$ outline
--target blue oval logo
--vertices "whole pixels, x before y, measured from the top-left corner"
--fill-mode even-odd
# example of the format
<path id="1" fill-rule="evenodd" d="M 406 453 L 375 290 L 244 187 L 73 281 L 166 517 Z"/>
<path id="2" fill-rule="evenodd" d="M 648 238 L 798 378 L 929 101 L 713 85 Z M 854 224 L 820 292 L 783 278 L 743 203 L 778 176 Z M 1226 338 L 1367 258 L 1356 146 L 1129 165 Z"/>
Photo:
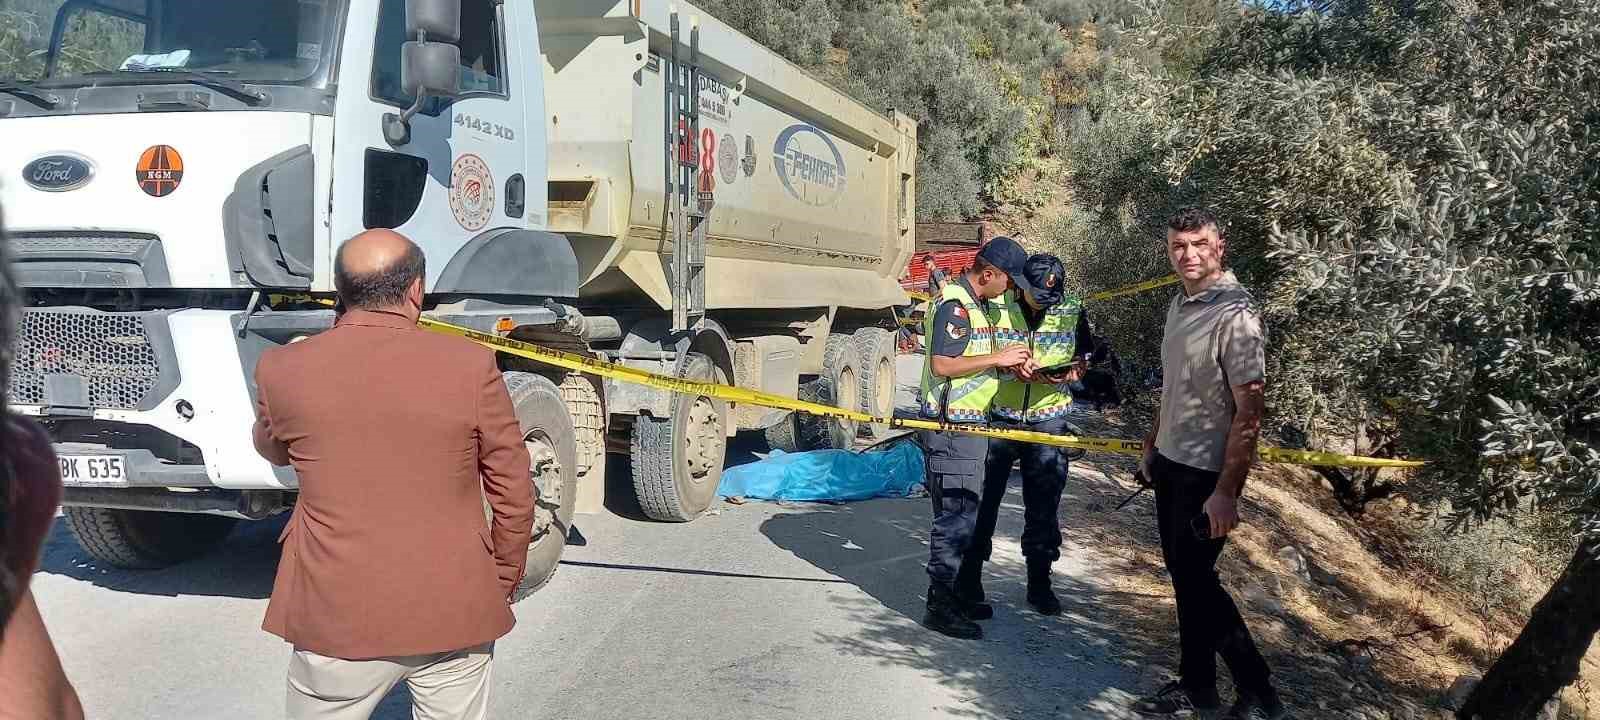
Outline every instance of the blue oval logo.
<path id="1" fill-rule="evenodd" d="M 71 154 L 56 154 L 37 158 L 23 167 L 23 179 L 29 185 L 37 189 L 50 192 L 62 192 L 76 189 L 86 184 L 93 178 L 94 166 L 85 158 Z"/>
<path id="2" fill-rule="evenodd" d="M 833 205 L 845 190 L 847 176 L 844 158 L 834 141 L 817 128 L 809 124 L 792 125 L 777 136 L 773 150 L 774 163 L 777 174 L 789 194 L 804 203 L 818 207 Z"/>

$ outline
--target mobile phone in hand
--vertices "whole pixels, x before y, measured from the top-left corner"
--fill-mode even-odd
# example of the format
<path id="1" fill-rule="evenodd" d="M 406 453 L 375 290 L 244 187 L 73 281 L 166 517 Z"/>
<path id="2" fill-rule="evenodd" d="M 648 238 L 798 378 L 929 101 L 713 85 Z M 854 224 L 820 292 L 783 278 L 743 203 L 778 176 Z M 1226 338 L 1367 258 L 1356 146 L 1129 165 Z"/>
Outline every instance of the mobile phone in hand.
<path id="1" fill-rule="evenodd" d="M 1197 539 L 1206 540 L 1213 539 L 1211 533 L 1211 522 L 1208 514 L 1203 512 L 1191 521 L 1191 528 Z"/>

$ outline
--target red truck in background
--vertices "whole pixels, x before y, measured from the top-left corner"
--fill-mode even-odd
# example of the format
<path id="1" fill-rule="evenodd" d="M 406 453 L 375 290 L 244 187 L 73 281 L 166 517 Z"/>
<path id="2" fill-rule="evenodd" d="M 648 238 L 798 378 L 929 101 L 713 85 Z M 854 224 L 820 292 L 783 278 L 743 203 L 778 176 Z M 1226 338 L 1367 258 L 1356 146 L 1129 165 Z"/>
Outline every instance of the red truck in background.
<path id="1" fill-rule="evenodd" d="M 952 278 L 969 267 L 978 250 L 991 236 L 986 223 L 918 223 L 915 250 L 901 277 L 901 287 L 911 292 L 927 293 L 929 288 L 926 261 L 931 257 L 936 268 L 943 272 L 947 279 Z"/>
<path id="2" fill-rule="evenodd" d="M 943 272 L 946 278 L 952 278 L 969 267 L 978 250 L 977 247 L 915 252 L 901 281 L 902 288 L 910 292 L 925 293 L 929 291 L 928 277 L 930 273 L 926 265 L 926 259 L 932 258 L 937 269 Z"/>
<path id="3" fill-rule="evenodd" d="M 956 277 L 970 266 L 977 252 L 991 236 L 986 223 L 918 223 L 915 251 L 900 278 L 901 287 L 909 292 L 925 295 L 930 292 L 928 260 L 932 258 L 934 267 L 941 271 L 947 281 Z M 902 327 L 897 339 L 899 352 L 915 352 L 920 346 L 921 325 L 926 303 L 919 301 L 901 311 Z"/>

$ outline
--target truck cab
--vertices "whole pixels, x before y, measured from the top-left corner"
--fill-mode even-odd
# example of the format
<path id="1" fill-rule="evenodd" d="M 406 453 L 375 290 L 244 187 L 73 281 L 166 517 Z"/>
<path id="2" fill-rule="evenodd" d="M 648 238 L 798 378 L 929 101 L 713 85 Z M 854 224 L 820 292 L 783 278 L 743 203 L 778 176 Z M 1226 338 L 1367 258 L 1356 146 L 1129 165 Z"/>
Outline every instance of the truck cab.
<path id="1" fill-rule="evenodd" d="M 118 567 L 162 567 L 205 550 L 239 519 L 259 519 L 291 508 L 298 485 L 292 468 L 274 467 L 252 448 L 255 364 L 264 352 L 333 326 L 333 257 L 340 243 L 367 228 L 395 228 L 427 255 L 426 311 L 430 318 L 652 372 L 812 399 L 885 417 L 893 410 L 893 307 L 908 302 L 896 279 L 912 249 L 916 121 L 866 107 L 685 2 L 651 0 L 15 0 L 0 12 L 0 205 L 26 305 L 6 402 L 45 425 L 62 460 L 67 522 L 91 556 Z M 628 456 L 639 509 L 654 520 L 692 521 L 715 501 L 729 436 L 759 430 L 785 450 L 848 446 L 883 427 L 739 404 L 560 370 L 502 353 L 501 366 L 528 443 L 540 499 L 528 575 L 538 584 L 553 570 L 574 511 L 600 509 L 607 448 Z"/>

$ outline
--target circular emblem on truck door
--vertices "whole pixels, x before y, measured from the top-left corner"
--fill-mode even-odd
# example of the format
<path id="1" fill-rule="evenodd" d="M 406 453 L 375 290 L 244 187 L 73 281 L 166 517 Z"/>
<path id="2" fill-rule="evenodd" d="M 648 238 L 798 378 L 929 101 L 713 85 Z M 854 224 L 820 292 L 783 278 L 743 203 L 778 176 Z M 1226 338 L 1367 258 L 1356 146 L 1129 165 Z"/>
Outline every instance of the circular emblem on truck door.
<path id="1" fill-rule="evenodd" d="M 156 145 L 146 149 L 140 156 L 136 169 L 136 180 L 141 190 L 152 197 L 165 197 L 175 191 L 179 186 L 183 177 L 184 167 L 182 157 L 176 149 L 167 145 Z"/>
<path id="2" fill-rule="evenodd" d="M 475 154 L 464 154 L 457 158 L 452 167 L 449 201 L 454 217 L 463 228 L 470 231 L 477 231 L 486 226 L 494 213 L 495 189 L 491 172 L 486 163 Z"/>

